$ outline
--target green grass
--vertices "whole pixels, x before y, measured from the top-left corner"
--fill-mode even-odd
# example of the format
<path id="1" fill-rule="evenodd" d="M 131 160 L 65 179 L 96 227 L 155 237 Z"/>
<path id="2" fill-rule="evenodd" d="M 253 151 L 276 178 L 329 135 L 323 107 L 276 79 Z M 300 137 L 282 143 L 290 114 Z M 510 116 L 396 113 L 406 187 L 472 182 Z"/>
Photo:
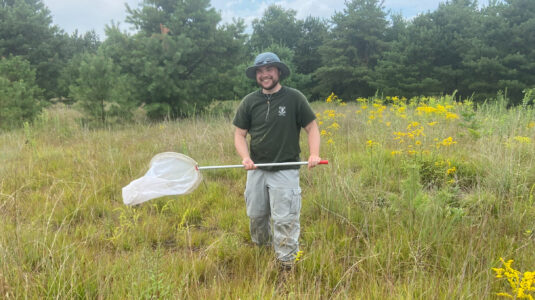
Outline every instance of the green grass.
<path id="1" fill-rule="evenodd" d="M 489 298 L 509 288 L 504 281 L 495 278 L 491 268 L 500 266 L 499 258 L 515 259 L 515 266 L 523 271 L 535 270 L 535 208 L 534 204 L 535 176 L 535 114 L 531 107 L 508 109 L 488 103 L 473 110 L 470 105 L 459 105 L 449 108 L 460 118 L 448 120 L 437 114 L 417 114 L 417 105 L 405 105 L 404 114 L 396 113 L 397 106 L 390 104 L 381 112 L 371 103 L 353 103 L 344 106 L 331 103 L 313 103 L 326 132 L 322 140 L 322 157 L 330 160 L 330 164 L 310 171 L 302 168 L 303 205 L 301 215 L 301 247 L 304 253 L 295 271 L 288 274 L 279 273 L 272 249 L 255 247 L 250 240 L 243 196 L 246 174 L 244 170 L 232 169 L 203 171 L 204 181 L 192 194 L 156 199 L 135 207 L 123 206 L 120 189 L 145 173 L 150 159 L 159 152 L 172 151 L 186 154 L 202 165 L 237 164 L 240 160 L 233 147 L 233 128 L 227 116 L 222 114 L 156 124 L 138 123 L 106 129 L 90 129 L 77 122 L 78 114 L 64 108 L 50 109 L 34 123 L 20 130 L 0 134 L 0 294 L 2 298 L 197 299 L 201 298 L 258 299 L 273 298 L 306 299 L 460 299 Z M 394 132 L 408 132 L 410 122 L 420 122 L 425 135 L 400 144 Z M 428 101 L 430 106 L 451 104 L 451 98 L 445 97 Z M 449 136 L 457 143 L 447 146 L 436 146 Z M 307 155 L 306 136 L 303 132 L 303 158 Z M 336 112 L 330 117 L 324 116 L 327 109 Z M 328 127 L 336 121 L 340 128 Z"/>

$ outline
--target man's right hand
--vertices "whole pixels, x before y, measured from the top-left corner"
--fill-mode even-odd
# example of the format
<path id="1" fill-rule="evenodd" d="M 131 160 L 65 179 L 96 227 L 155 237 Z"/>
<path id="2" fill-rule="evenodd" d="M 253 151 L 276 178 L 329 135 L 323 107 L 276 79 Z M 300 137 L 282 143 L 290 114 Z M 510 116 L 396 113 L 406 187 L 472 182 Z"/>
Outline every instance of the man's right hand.
<path id="1" fill-rule="evenodd" d="M 242 164 L 243 164 L 245 169 L 247 170 L 251 170 L 256 169 L 256 167 L 250 157 L 246 157 L 248 158 L 243 159 Z"/>

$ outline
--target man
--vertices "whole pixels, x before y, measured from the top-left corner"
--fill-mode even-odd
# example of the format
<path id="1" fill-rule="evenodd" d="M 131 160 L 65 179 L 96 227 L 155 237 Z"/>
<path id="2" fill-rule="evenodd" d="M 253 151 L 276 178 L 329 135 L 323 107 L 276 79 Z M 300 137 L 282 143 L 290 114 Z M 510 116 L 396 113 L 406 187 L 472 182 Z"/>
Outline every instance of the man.
<path id="1" fill-rule="evenodd" d="M 247 214 L 250 219 L 250 230 L 252 242 L 259 245 L 273 245 L 277 258 L 284 269 L 291 269 L 299 248 L 301 193 L 299 182 L 299 166 L 256 168 L 255 163 L 289 162 L 300 161 L 299 137 L 303 127 L 308 136 L 309 155 L 308 169 L 315 167 L 319 162 L 320 135 L 315 115 L 304 95 L 297 90 L 282 85 L 278 82 L 290 74 L 290 69 L 273 53 L 267 52 L 257 55 L 253 66 L 246 69 L 246 76 L 256 80 L 261 89 L 251 93 L 242 100 L 233 122 L 236 127 L 234 137 L 235 146 L 244 166 L 248 170 L 245 193 Z M 251 137 L 249 150 L 246 138 L 248 133 Z"/>

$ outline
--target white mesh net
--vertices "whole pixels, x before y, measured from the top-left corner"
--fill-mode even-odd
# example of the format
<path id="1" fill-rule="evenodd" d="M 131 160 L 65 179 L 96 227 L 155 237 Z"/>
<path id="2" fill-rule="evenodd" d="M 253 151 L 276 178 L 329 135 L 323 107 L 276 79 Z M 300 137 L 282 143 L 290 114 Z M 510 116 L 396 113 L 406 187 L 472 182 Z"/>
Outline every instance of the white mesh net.
<path id="1" fill-rule="evenodd" d="M 170 152 L 164 152 L 153 157 L 150 163 L 150 168 L 144 176 L 133 181 L 122 189 L 123 202 L 127 205 L 136 205 L 155 198 L 171 195 L 179 195 L 191 193 L 202 181 L 202 176 L 196 167 L 197 163 L 189 157 L 180 153 Z"/>

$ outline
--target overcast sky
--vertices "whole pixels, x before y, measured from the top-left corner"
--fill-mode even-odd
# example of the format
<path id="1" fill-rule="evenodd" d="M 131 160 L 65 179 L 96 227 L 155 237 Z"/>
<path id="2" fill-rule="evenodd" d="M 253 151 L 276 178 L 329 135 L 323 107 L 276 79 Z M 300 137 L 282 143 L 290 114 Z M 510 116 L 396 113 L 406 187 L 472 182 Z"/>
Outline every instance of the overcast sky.
<path id="1" fill-rule="evenodd" d="M 70 34 L 77 29 L 81 33 L 94 29 L 103 41 L 104 37 L 104 31 L 105 25 L 109 25 L 113 21 L 120 24 L 121 30 L 129 30 L 130 24 L 125 23 L 126 12 L 125 3 L 136 9 L 143 0 L 42 0 L 50 11 L 53 18 L 53 22 Z M 297 11 L 297 19 L 303 19 L 310 15 L 318 17 L 329 18 L 336 12 L 344 9 L 346 0 L 290 0 L 280 1 L 258 0 L 212 0 L 211 5 L 221 13 L 223 23 L 231 22 L 233 18 L 243 18 L 248 25 L 254 18 L 260 18 L 267 7 L 272 4 L 277 4 L 287 9 L 291 8 Z M 440 2 L 445 2 L 445 0 L 384 0 L 386 9 L 396 13 L 400 13 L 407 18 L 411 18 L 420 13 L 436 10 Z"/>

